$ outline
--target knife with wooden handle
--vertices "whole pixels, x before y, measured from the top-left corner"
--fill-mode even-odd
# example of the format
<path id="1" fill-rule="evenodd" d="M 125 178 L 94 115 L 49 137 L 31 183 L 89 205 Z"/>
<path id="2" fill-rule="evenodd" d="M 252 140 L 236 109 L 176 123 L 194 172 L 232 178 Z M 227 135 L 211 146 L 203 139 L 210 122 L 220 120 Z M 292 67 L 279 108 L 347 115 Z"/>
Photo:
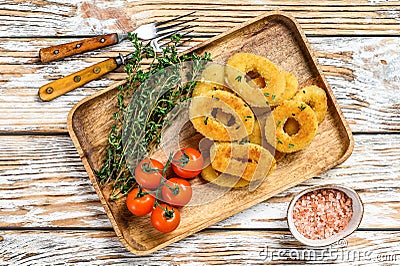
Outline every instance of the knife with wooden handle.
<path id="1" fill-rule="evenodd" d="M 91 66 L 60 79 L 54 81 L 47 84 L 43 86 L 39 89 L 39 96 L 41 100 L 46 101 L 50 101 L 89 82 L 98 78 L 114 70 L 125 63 L 125 59 L 126 61 L 132 57 L 132 53 L 125 56 L 121 55 L 115 58 L 111 58 Z"/>
<path id="2" fill-rule="evenodd" d="M 40 49 L 39 54 L 40 60 L 44 63 L 49 62 L 60 59 L 70 56 L 94 50 L 108 46 L 116 44 L 129 37 L 126 35 L 113 33 L 111 34 L 103 35 L 85 39 L 78 41 L 72 42 Z"/>

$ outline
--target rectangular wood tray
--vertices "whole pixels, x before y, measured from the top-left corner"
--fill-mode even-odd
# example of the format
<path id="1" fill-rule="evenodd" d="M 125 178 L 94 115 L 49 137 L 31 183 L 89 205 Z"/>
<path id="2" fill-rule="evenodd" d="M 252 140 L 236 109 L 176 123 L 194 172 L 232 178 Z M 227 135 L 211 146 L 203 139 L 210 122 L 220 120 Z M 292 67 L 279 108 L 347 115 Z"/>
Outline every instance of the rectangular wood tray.
<path id="1" fill-rule="evenodd" d="M 109 187 L 101 188 L 93 171 L 101 168 L 108 135 L 112 124 L 112 115 L 115 111 L 117 88 L 122 82 L 93 95 L 79 102 L 71 111 L 68 118 L 68 129 L 91 181 L 119 238 L 128 250 L 136 254 L 144 255 L 155 251 L 265 200 L 289 188 L 297 185 L 341 163 L 349 157 L 353 148 L 353 140 L 351 132 L 347 124 L 335 98 L 298 23 L 289 15 L 278 12 L 264 14 L 207 41 L 188 51 L 200 54 L 207 52 L 211 53 L 214 62 L 225 63 L 230 56 L 240 51 L 253 53 L 264 56 L 279 66 L 281 70 L 291 72 L 298 78 L 300 87 L 315 84 L 325 89 L 328 96 L 328 112 L 326 118 L 319 128 L 316 136 L 311 145 L 299 152 L 287 155 L 283 161 L 279 162 L 276 171 L 265 180 L 258 189 L 250 193 L 247 188 L 231 190 L 219 199 L 203 206 L 185 207 L 181 209 L 181 223 L 177 229 L 170 233 L 161 233 L 152 228 L 148 217 L 135 217 L 129 213 L 125 205 L 125 198 L 113 202 L 109 201 Z M 200 138 L 193 129 L 191 135 L 184 141 L 192 146 L 196 146 Z"/>

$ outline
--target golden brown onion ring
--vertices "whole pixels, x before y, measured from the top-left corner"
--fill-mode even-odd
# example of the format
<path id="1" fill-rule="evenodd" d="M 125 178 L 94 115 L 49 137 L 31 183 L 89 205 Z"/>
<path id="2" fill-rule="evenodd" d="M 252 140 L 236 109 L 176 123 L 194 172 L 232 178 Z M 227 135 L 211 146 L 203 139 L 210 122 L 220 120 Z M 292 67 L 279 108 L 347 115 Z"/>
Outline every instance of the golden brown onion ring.
<path id="1" fill-rule="evenodd" d="M 262 136 L 259 121 L 257 120 L 255 120 L 254 127 L 252 132 L 248 137 L 248 138 L 251 144 L 252 143 L 259 145 L 262 145 Z"/>
<path id="2" fill-rule="evenodd" d="M 276 149 L 281 152 L 290 153 L 298 151 L 310 144 L 314 137 L 317 131 L 318 127 L 318 121 L 315 112 L 308 105 L 303 102 L 294 101 L 286 101 L 272 111 L 273 115 L 276 126 Z M 286 122 L 290 118 L 295 119 L 299 124 L 299 129 L 297 133 L 291 136 L 284 131 L 284 126 Z"/>
<path id="3" fill-rule="evenodd" d="M 225 72 L 227 76 L 227 81 L 231 88 L 250 104 L 254 106 L 261 106 L 260 99 L 256 93 L 257 87 L 253 81 L 253 86 L 248 83 L 246 79 L 246 74 L 250 72 L 254 72 L 259 74 L 264 79 L 265 85 L 261 90 L 266 102 L 268 102 L 269 106 L 275 106 L 279 104 L 283 101 L 282 96 L 286 86 L 286 80 L 284 74 L 282 74 L 277 66 L 267 59 L 263 57 L 248 53 L 238 53 L 229 58 Z"/>
<path id="4" fill-rule="evenodd" d="M 199 96 L 209 91 L 223 90 L 224 91 L 232 92 L 231 90 L 224 86 L 216 83 L 209 83 L 201 82 L 197 82 L 197 83 L 194 89 L 193 88 L 192 97 L 194 97 Z"/>
<path id="5" fill-rule="evenodd" d="M 210 154 L 212 167 L 217 171 L 231 175 L 239 176 L 248 181 L 258 180 L 266 177 L 274 167 L 276 163 L 274 158 L 269 151 L 259 145 L 251 143 L 243 143 L 245 144 L 220 142 L 221 143 L 216 143 L 211 147 Z"/>
<path id="6" fill-rule="evenodd" d="M 200 81 L 207 83 L 212 83 L 217 84 L 222 86 L 225 85 L 225 65 L 223 65 L 211 62 L 207 64 L 200 77 Z"/>
<path id="7" fill-rule="evenodd" d="M 282 95 L 282 99 L 284 100 L 288 100 L 293 98 L 297 91 L 298 87 L 298 81 L 296 77 L 291 73 L 287 72 L 281 72 L 284 74 L 286 82 L 286 88 Z"/>
<path id="8" fill-rule="evenodd" d="M 248 136 L 253 130 L 255 118 L 253 113 L 249 106 L 240 98 L 233 94 L 225 91 L 217 90 L 206 92 L 200 96 L 193 97 L 189 108 L 189 117 L 195 129 L 203 135 L 213 140 L 222 141 L 235 141 L 240 140 Z"/>

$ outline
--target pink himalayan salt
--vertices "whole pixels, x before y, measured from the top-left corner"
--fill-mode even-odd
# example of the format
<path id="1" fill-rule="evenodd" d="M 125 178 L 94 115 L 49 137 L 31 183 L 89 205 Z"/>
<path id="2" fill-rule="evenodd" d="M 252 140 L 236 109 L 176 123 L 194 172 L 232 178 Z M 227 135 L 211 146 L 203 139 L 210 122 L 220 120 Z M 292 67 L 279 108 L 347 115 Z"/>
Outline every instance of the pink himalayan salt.
<path id="1" fill-rule="evenodd" d="M 326 239 L 335 234 L 345 229 L 351 218 L 353 213 L 352 206 L 352 200 L 345 194 L 339 190 L 331 189 L 322 189 L 310 192 L 300 197 L 294 205 L 293 214 L 293 219 L 297 230 L 304 236 L 309 239 Z"/>

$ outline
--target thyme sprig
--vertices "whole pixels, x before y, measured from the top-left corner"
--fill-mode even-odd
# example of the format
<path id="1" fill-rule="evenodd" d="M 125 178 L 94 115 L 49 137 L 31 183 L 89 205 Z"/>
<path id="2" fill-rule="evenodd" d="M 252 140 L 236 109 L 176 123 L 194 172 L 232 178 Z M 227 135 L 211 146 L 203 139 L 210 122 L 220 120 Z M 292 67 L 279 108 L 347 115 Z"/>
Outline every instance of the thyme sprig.
<path id="1" fill-rule="evenodd" d="M 180 35 L 171 36 L 172 45 L 164 47 L 161 55 L 157 55 L 152 47 L 141 43 L 135 34 L 131 34 L 130 37 L 135 49 L 124 68 L 128 76 L 125 84 L 119 87 L 116 99 L 116 111 L 113 115 L 113 123 L 108 138 L 108 142 L 102 167 L 96 173 L 101 185 L 112 184 L 111 200 L 115 200 L 127 194 L 136 184 L 134 175 L 129 169 L 127 162 L 127 151 L 133 151 L 141 155 L 151 154 L 160 142 L 167 115 L 171 112 L 177 104 L 191 97 L 191 93 L 196 84 L 196 78 L 204 68 L 204 62 L 210 61 L 210 54 L 206 53 L 202 56 L 192 53 L 179 56 L 176 47 L 180 40 Z M 161 95 L 153 89 L 150 79 L 154 74 L 158 74 L 169 67 L 179 64 L 186 61 L 192 61 L 193 68 L 186 78 L 190 81 L 183 85 L 176 86 L 177 82 L 174 75 L 166 80 L 164 85 L 169 88 Z M 128 103 L 140 85 L 149 82 L 145 90 L 141 91 L 138 100 L 152 98 L 156 99 L 154 105 L 146 115 L 141 116 L 145 106 L 136 104 L 134 109 Z M 128 143 L 123 143 L 123 135 L 127 133 L 122 131 L 126 122 L 135 129 L 129 132 Z M 144 156 L 134 156 L 134 162 L 130 158 L 129 165 L 138 163 Z M 144 122 L 143 127 L 137 126 Z M 167 72 L 165 75 L 171 74 Z"/>

